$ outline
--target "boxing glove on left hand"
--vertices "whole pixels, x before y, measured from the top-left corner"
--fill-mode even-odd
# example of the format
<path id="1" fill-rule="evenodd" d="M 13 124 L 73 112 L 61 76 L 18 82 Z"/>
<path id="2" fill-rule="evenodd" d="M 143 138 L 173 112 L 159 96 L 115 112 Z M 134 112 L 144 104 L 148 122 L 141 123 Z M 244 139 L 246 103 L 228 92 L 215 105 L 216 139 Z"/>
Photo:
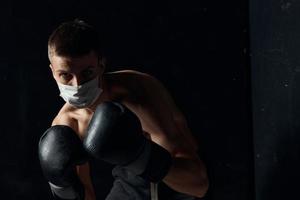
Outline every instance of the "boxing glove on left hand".
<path id="1" fill-rule="evenodd" d="M 137 116 L 125 106 L 117 102 L 104 102 L 98 106 L 89 124 L 85 138 L 83 140 L 83 145 L 87 152 L 92 155 L 92 156 L 110 163 L 126 167 L 134 173 L 152 182 L 157 182 L 162 180 L 166 175 L 171 167 L 172 161 L 171 154 L 164 148 L 152 141 L 147 139 L 143 136 L 143 132 L 141 124 Z"/>

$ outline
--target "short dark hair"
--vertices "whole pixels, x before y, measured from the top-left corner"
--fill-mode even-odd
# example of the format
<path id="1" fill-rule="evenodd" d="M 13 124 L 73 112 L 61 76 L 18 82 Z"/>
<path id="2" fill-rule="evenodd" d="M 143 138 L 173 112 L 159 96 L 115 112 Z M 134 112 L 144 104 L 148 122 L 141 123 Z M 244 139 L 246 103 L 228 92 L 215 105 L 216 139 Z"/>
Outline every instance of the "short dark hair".
<path id="1" fill-rule="evenodd" d="M 48 52 L 49 58 L 55 54 L 59 56 L 75 57 L 79 57 L 89 53 L 93 50 L 99 55 L 101 55 L 99 36 L 97 30 L 92 26 L 88 24 L 84 21 L 79 19 L 74 19 L 76 20 L 64 22 L 55 29 L 50 36 L 48 42 Z"/>

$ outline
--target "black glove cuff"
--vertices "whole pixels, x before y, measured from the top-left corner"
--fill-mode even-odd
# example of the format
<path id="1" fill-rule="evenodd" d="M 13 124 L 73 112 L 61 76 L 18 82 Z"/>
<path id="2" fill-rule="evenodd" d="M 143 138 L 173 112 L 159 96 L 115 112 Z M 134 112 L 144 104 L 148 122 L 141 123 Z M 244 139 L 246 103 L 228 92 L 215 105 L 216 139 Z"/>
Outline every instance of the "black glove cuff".
<path id="1" fill-rule="evenodd" d="M 84 200 L 85 195 L 85 191 L 84 187 L 78 179 L 73 185 L 65 187 L 58 186 L 50 182 L 49 183 L 52 193 L 54 200 Z"/>
<path id="2" fill-rule="evenodd" d="M 167 150 L 155 143 L 151 141 L 147 141 L 144 147 L 143 152 L 136 160 L 125 166 L 125 168 L 129 169 L 129 170 L 147 180 L 155 183 L 161 181 L 167 174 L 172 164 L 172 159 L 171 155 Z"/>
<path id="3" fill-rule="evenodd" d="M 144 173 L 140 176 L 150 181 L 155 183 L 161 181 L 167 174 L 172 164 L 172 159 L 171 155 L 167 150 L 153 142 L 152 141 L 150 158 Z"/>

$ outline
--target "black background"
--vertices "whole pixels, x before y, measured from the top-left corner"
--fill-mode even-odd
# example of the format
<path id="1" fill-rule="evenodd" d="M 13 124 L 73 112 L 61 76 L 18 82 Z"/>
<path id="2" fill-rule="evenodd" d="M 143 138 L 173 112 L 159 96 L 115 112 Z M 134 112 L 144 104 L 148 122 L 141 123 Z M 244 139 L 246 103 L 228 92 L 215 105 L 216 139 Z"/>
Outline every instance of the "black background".
<path id="1" fill-rule="evenodd" d="M 295 140 L 297 127 L 296 121 L 300 115 L 297 111 L 297 73 L 290 72 L 297 69 L 297 35 L 300 30 L 292 27 L 296 25 L 297 7 L 276 16 L 282 1 L 277 0 L 278 5 L 273 2 L 256 0 L 251 3 L 249 12 L 248 1 L 224 1 L 220 0 L 188 1 L 99 1 L 95 2 L 81 1 L 3 1 L 0 10 L 1 21 L 0 32 L 0 65 L 1 117 L 0 164 L 0 193 L 8 199 L 38 200 L 50 198 L 50 192 L 46 181 L 42 175 L 37 156 L 37 146 L 40 135 L 50 126 L 52 120 L 64 102 L 59 96 L 57 87 L 51 76 L 47 54 L 47 39 L 54 28 L 64 21 L 80 18 L 95 26 L 99 31 L 108 60 L 109 66 L 108 71 L 123 69 L 137 70 L 151 74 L 159 79 L 171 93 L 178 106 L 184 113 L 191 129 L 200 144 L 200 155 L 207 165 L 210 178 L 210 189 L 206 198 L 216 200 L 249 200 L 255 197 L 255 190 L 257 199 L 267 199 L 274 187 L 282 194 L 277 184 L 289 179 L 282 172 L 277 181 L 277 173 L 283 169 L 291 177 L 296 170 L 296 166 L 289 169 L 288 159 L 292 159 L 299 166 L 299 155 Z M 98 199 L 103 199 L 111 185 L 110 167 L 104 163 L 96 163 L 93 167 L 94 178 Z M 250 71 L 249 30 L 249 17 L 251 21 L 252 69 Z M 270 57 L 266 57 L 262 52 L 278 48 L 287 43 L 282 52 L 269 51 Z M 273 166 L 273 151 L 279 152 L 277 164 Z M 252 99 L 253 105 L 254 133 L 252 126 Z M 278 41 L 273 30 L 280 32 Z M 289 158 L 284 156 L 293 151 Z M 275 193 L 272 199 L 279 199 Z M 264 107 L 263 113 L 260 106 Z M 285 142 L 282 147 L 281 141 Z"/>
<path id="2" fill-rule="evenodd" d="M 257 200 L 272 199 L 300 199 L 299 191 L 300 147 L 299 145 L 300 139 L 299 131 L 300 109 L 300 82 L 299 69 L 300 59 L 299 55 L 300 41 L 299 37 L 300 31 L 299 16 L 300 2 L 294 1 L 290 1 L 268 0 L 264 1 L 255 0 L 250 2 L 250 11 L 252 62 L 253 122 L 253 132 L 255 156 L 255 187 Z"/>

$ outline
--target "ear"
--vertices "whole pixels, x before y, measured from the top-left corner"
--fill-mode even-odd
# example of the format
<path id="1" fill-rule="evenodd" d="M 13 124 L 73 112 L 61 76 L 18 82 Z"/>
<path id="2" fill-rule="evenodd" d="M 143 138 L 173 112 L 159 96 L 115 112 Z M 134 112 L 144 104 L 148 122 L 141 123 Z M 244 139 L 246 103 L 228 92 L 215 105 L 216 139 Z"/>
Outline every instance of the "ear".
<path id="1" fill-rule="evenodd" d="M 50 62 L 49 66 L 51 70 L 53 78 L 55 79 L 53 67 L 51 63 Z"/>
<path id="2" fill-rule="evenodd" d="M 53 67 L 51 63 L 50 62 L 49 66 L 52 72 L 53 74 L 54 72 Z"/>
<path id="3" fill-rule="evenodd" d="M 99 59 L 99 65 L 101 68 L 101 76 L 103 74 L 106 69 L 106 59 L 104 57 L 100 56 L 99 57 L 98 61 Z"/>

